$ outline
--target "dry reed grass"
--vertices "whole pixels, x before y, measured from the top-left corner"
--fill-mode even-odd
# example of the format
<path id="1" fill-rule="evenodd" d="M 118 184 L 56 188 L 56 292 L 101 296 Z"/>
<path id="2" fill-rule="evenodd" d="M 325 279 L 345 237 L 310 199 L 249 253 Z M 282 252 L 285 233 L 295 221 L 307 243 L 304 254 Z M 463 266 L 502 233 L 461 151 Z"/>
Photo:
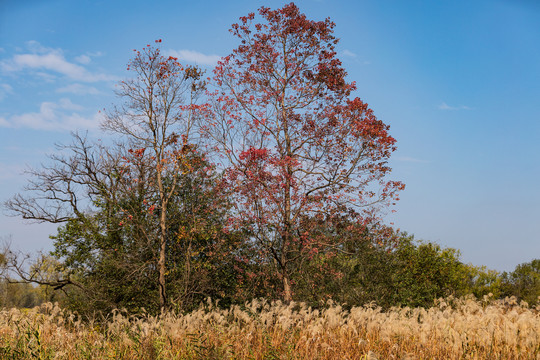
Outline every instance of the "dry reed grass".
<path id="1" fill-rule="evenodd" d="M 160 316 L 131 317 L 118 310 L 103 321 L 80 322 L 76 315 L 49 303 L 30 310 L 6 309 L 0 312 L 0 359 L 341 359 L 540 359 L 540 306 L 530 309 L 526 303 L 517 304 L 516 299 L 497 300 L 450 299 L 438 300 L 438 305 L 430 309 L 395 308 L 385 312 L 375 306 L 355 307 L 349 310 L 335 304 L 319 310 L 295 303 L 285 305 L 280 302 L 254 300 L 243 307 L 235 306 L 229 309 L 219 309 L 211 302 L 186 315 L 167 314 Z"/>

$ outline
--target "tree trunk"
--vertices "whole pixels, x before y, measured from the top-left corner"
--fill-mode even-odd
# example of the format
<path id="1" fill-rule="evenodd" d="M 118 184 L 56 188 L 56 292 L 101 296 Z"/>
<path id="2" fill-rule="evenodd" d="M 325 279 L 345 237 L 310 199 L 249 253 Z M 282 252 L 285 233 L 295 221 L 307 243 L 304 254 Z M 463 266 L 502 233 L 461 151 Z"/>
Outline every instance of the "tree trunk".
<path id="1" fill-rule="evenodd" d="M 166 288 L 166 281 L 165 277 L 166 273 L 166 234 L 165 209 L 162 209 L 160 221 L 161 232 L 160 237 L 160 250 L 158 266 L 159 270 L 159 278 L 158 280 L 159 286 L 160 308 L 162 312 L 166 310 L 167 305 Z"/>
<path id="2" fill-rule="evenodd" d="M 284 291 L 283 298 L 286 303 L 290 303 L 292 300 L 292 294 L 289 277 L 287 273 L 285 272 L 283 275 L 283 289 Z"/>

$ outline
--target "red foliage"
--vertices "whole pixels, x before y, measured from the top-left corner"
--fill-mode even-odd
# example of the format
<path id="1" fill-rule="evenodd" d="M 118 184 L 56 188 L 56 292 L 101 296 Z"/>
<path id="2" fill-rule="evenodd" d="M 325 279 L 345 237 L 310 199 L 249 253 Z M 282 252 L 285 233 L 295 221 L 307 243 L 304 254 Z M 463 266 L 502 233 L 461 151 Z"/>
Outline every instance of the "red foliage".
<path id="1" fill-rule="evenodd" d="M 284 282 L 284 298 L 290 299 L 289 266 L 300 258 L 313 255 L 321 246 L 315 238 L 298 233 L 301 219 L 307 217 L 331 217 L 343 214 L 363 214 L 364 219 L 373 215 L 375 204 L 391 204 L 404 185 L 400 182 L 384 180 L 390 169 L 386 163 L 395 148 L 395 139 L 388 134 L 389 127 L 376 118 L 372 110 L 359 98 L 350 98 L 351 92 L 356 89 L 355 83 L 346 81 L 346 72 L 336 55 L 335 46 L 338 41 L 333 35 L 334 23 L 327 19 L 319 22 L 308 20 L 292 2 L 280 9 L 259 8 L 262 23 L 253 24 L 256 15 L 251 13 L 232 26 L 231 32 L 242 42 L 232 53 L 219 62 L 214 72 L 214 81 L 218 88 L 214 93 L 213 111 L 208 113 L 208 134 L 219 143 L 218 149 L 229 162 L 226 180 L 236 195 L 237 205 L 236 224 L 250 227 L 254 238 L 269 259 L 277 264 L 277 274 Z"/>

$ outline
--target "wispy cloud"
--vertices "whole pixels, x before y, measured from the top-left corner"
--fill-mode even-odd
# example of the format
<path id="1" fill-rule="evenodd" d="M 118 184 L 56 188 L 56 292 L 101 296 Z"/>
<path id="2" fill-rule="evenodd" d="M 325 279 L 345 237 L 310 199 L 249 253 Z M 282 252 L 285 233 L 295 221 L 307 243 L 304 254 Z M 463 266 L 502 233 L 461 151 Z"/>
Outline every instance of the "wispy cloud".
<path id="1" fill-rule="evenodd" d="M 13 93 L 13 89 L 11 85 L 7 84 L 0 84 L 0 101 L 2 101 L 8 94 Z"/>
<path id="2" fill-rule="evenodd" d="M 29 54 L 15 55 L 13 58 L 12 63 L 4 67 L 6 70 L 19 71 L 28 68 L 52 71 L 66 76 L 76 81 L 91 82 L 114 80 L 110 76 L 103 74 L 92 74 L 83 67 L 66 61 L 62 54 L 52 52 L 47 54 Z"/>
<path id="3" fill-rule="evenodd" d="M 91 58 L 87 55 L 80 55 L 75 58 L 76 61 L 82 64 L 89 64 L 91 62 Z"/>
<path id="4" fill-rule="evenodd" d="M 0 117 L 0 127 L 12 127 L 10 123 L 4 118 L 2 117 Z"/>
<path id="5" fill-rule="evenodd" d="M 26 42 L 26 48 L 30 51 L 34 53 L 45 53 L 49 52 L 54 49 L 52 49 L 44 46 L 37 41 L 33 40 L 29 40 L 31 41 Z"/>
<path id="6" fill-rule="evenodd" d="M 345 56 L 356 58 L 357 56 L 356 54 L 351 51 L 347 49 L 346 48 L 343 52 L 342 50 L 342 54 Z"/>
<path id="7" fill-rule="evenodd" d="M 99 57 L 103 56 L 103 53 L 98 51 L 99 52 L 85 52 L 87 53 L 81 55 L 74 58 L 76 62 L 80 63 L 81 64 L 86 65 L 90 63 L 94 57 Z"/>
<path id="8" fill-rule="evenodd" d="M 221 56 L 217 55 L 207 55 L 196 51 L 183 49 L 181 50 L 171 50 L 167 51 L 167 55 L 175 57 L 181 60 L 193 63 L 200 65 L 206 65 L 211 66 L 216 65 L 221 58 Z"/>
<path id="9" fill-rule="evenodd" d="M 0 167 L 2 170 L 0 173 L 0 179 L 2 180 L 20 178 L 22 173 L 26 170 L 26 166 L 19 164 L 15 164 L 1 163 L 0 161 Z"/>
<path id="10" fill-rule="evenodd" d="M 444 102 L 442 102 L 439 106 L 438 104 L 438 109 L 443 110 L 472 110 L 472 108 L 467 106 L 462 105 L 460 106 L 451 106 L 447 104 Z"/>
<path id="11" fill-rule="evenodd" d="M 69 93 L 79 95 L 96 95 L 100 94 L 100 91 L 94 87 L 90 86 L 83 85 L 78 83 L 74 83 L 64 87 L 60 88 L 57 89 L 56 92 L 61 93 Z"/>
<path id="12" fill-rule="evenodd" d="M 92 82 L 117 80 L 115 76 L 99 73 L 92 73 L 83 66 L 69 61 L 64 57 L 63 50 L 47 48 L 36 42 L 32 41 L 27 44 L 30 53 L 14 55 L 11 59 L 1 62 L 0 67 L 4 72 L 13 73 L 22 71 L 28 69 L 32 69 L 42 73 L 47 71 L 65 76 L 73 80 L 85 82 Z M 88 64 L 91 58 L 87 55 L 83 55 L 76 58 L 76 61 L 82 64 Z"/>
<path id="13" fill-rule="evenodd" d="M 369 65 L 370 63 L 369 61 L 365 60 L 361 60 L 357 54 L 347 49 L 345 49 L 339 53 L 341 55 L 350 59 L 349 61 L 354 61 L 355 63 L 359 63 L 363 65 Z"/>
<path id="14" fill-rule="evenodd" d="M 0 127 L 19 128 L 26 128 L 38 130 L 55 131 L 70 131 L 82 129 L 86 129 L 90 130 L 98 128 L 102 118 L 101 114 L 97 113 L 90 117 L 85 117 L 76 112 L 84 110 L 82 106 L 73 103 L 68 99 L 64 98 L 55 103 L 51 102 L 43 102 L 40 107 L 39 112 L 31 112 L 18 115 L 13 115 L 7 118 L 0 117 Z"/>

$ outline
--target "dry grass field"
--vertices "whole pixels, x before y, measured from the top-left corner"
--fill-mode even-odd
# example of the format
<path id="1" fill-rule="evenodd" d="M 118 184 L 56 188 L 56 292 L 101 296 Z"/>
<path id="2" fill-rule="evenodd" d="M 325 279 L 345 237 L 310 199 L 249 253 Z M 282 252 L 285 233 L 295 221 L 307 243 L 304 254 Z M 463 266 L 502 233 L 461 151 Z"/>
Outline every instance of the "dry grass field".
<path id="1" fill-rule="evenodd" d="M 6 309 L 0 312 L 0 359 L 340 359 L 540 359 L 540 307 L 530 308 L 526 303 L 518 304 L 513 298 L 500 301 L 461 299 L 448 299 L 438 301 L 438 306 L 430 309 L 395 308 L 385 312 L 374 306 L 357 307 L 347 310 L 334 303 L 318 311 L 297 303 L 285 305 L 280 302 L 253 301 L 245 306 L 222 310 L 209 303 L 186 315 L 167 314 L 157 317 L 148 316 L 135 318 L 118 311 L 106 319 L 84 322 L 78 320 L 76 315 L 49 303 L 30 310 Z"/>

